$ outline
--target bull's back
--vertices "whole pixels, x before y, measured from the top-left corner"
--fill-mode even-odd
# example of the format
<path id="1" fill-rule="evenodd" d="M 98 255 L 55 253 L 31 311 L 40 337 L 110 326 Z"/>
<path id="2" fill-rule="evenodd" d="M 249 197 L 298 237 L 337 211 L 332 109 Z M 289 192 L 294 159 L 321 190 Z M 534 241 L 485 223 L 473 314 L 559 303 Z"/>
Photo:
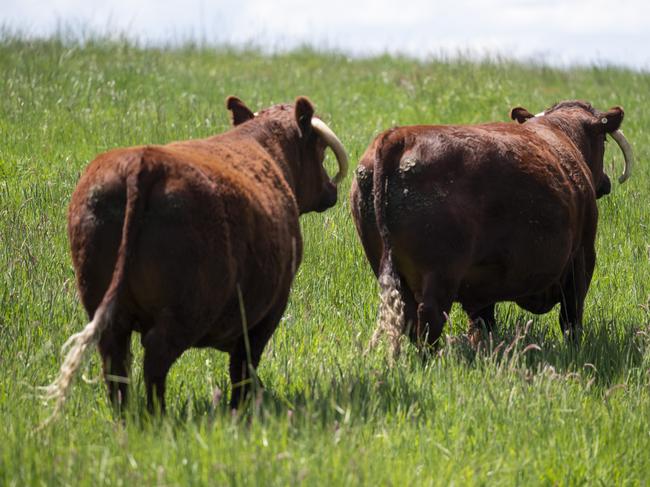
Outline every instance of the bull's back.
<path id="1" fill-rule="evenodd" d="M 190 166 L 181 166 L 178 177 L 162 179 L 151 191 L 146 223 L 139 238 L 137 268 L 132 279 L 140 285 L 138 300 L 152 310 L 174 303 L 194 303 L 197 308 L 203 307 L 206 315 L 215 317 L 225 310 L 239 317 L 238 287 L 245 300 L 247 318 L 252 324 L 266 314 L 280 292 L 288 288 L 292 277 L 290 266 L 299 264 L 301 248 L 297 211 L 292 212 L 291 201 L 273 188 L 225 171 L 211 171 L 209 167 Z M 220 335 L 216 332 L 215 339 L 220 341 Z"/>
<path id="2" fill-rule="evenodd" d="M 579 222 L 581 209 L 560 167 L 532 148 L 521 138 L 513 138 L 498 132 L 489 138 L 480 130 L 476 133 L 459 133 L 457 128 L 421 128 L 416 138 L 408 131 L 398 160 L 383 161 L 370 151 L 364 157 L 367 163 L 357 170 L 358 195 L 352 195 L 357 226 L 365 227 L 362 237 L 365 246 L 376 247 L 367 236 L 378 235 L 378 229 L 371 229 L 375 210 L 365 202 L 373 199 L 362 188 L 360 172 L 377 171 L 376 164 L 387 164 L 383 201 L 386 206 L 385 221 L 399 270 L 417 296 L 425 272 L 436 272 L 453 277 L 459 289 L 459 299 L 486 296 L 486 301 L 513 299 L 522 293 L 543 289 L 560 276 L 576 243 L 575 229 Z M 375 157 L 374 165 L 369 163 Z"/>
<path id="3" fill-rule="evenodd" d="M 82 179 L 71 204 L 69 232 L 82 300 L 91 314 L 108 286 L 120 243 L 126 198 L 126 177 L 137 158 L 154 179 L 143 196 L 143 209 L 134 237 L 133 253 L 127 262 L 128 296 L 124 305 L 136 317 L 141 328 L 149 328 L 162 310 L 182 309 L 209 323 L 230 307 L 239 288 L 248 301 L 246 310 L 252 323 L 271 306 L 279 289 L 289 281 L 291 242 L 297 227 L 297 213 L 292 215 L 290 202 L 282 204 L 283 195 L 267 194 L 274 189 L 261 188 L 232 171 L 220 171 L 217 159 L 211 164 L 204 158 L 196 159 L 155 147 L 135 149 L 103 155 L 93 162 Z M 213 340 L 226 342 L 233 331 L 225 329 L 214 333 Z M 301 242 L 294 242 L 294 253 L 301 251 Z M 274 198 L 279 201 L 275 206 L 267 203 Z"/>

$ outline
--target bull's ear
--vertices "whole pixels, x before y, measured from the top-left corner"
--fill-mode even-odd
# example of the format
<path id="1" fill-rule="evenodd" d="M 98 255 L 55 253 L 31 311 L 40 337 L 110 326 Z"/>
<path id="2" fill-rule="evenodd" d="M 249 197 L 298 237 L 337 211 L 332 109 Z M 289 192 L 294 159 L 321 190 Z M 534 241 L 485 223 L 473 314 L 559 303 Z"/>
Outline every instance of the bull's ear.
<path id="1" fill-rule="evenodd" d="M 227 109 L 231 111 L 232 118 L 232 122 L 233 126 L 236 126 L 253 118 L 254 118 L 253 112 L 245 105 L 243 101 L 238 98 L 234 96 L 229 96 L 226 100 L 226 105 Z"/>
<path id="2" fill-rule="evenodd" d="M 305 97 L 297 97 L 295 104 L 295 118 L 303 137 L 309 134 L 312 129 L 311 121 L 314 114 L 314 108 L 311 102 Z"/>
<path id="3" fill-rule="evenodd" d="M 624 112 L 621 106 L 617 106 L 612 108 L 607 112 L 603 115 L 600 122 L 605 126 L 605 131 L 609 133 L 613 132 L 619 128 L 623 120 L 624 116 Z"/>
<path id="4" fill-rule="evenodd" d="M 510 118 L 516 121 L 521 124 L 527 120 L 534 117 L 529 111 L 522 107 L 514 107 L 510 112 Z"/>

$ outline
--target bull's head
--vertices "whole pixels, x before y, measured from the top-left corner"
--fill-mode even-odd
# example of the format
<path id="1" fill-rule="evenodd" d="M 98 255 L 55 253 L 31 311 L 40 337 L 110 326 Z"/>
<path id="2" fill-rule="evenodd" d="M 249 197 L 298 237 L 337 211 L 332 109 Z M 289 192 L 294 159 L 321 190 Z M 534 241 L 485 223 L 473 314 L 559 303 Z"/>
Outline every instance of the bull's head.
<path id="1" fill-rule="evenodd" d="M 233 125 L 237 126 L 249 121 L 252 133 L 256 128 L 269 133 L 265 145 L 270 146 L 271 152 L 280 152 L 288 166 L 292 181 L 288 181 L 294 190 L 300 213 L 315 211 L 321 212 L 333 206 L 337 199 L 337 186 L 345 178 L 348 167 L 348 159 L 342 144 L 332 130 L 319 118 L 314 115 L 314 107 L 306 97 L 298 97 L 294 105 L 276 105 L 254 114 L 242 101 L 235 97 L 229 97 L 225 103 L 232 114 Z M 332 149 L 336 157 L 339 167 L 338 173 L 330 179 L 323 165 L 327 147 Z"/>
<path id="2" fill-rule="evenodd" d="M 565 132 L 581 152 L 592 173 L 597 198 L 609 194 L 611 187 L 610 181 L 603 169 L 603 163 L 605 140 L 608 133 L 622 150 L 625 162 L 624 170 L 618 181 L 622 183 L 629 178 L 633 163 L 633 156 L 631 147 L 619 128 L 624 118 L 624 113 L 622 107 L 615 107 L 606 112 L 597 111 L 588 103 L 580 101 L 566 101 L 557 104 L 538 115 L 534 115 L 524 108 L 518 107 L 512 109 L 510 115 L 512 119 L 522 123 L 537 121 L 547 121 Z"/>

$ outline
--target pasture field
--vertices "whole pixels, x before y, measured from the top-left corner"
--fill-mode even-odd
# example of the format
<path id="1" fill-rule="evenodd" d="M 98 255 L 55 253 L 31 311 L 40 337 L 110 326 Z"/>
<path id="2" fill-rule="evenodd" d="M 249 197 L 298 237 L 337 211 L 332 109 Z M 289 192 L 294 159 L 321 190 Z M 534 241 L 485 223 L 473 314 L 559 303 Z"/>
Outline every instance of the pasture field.
<path id="1" fill-rule="evenodd" d="M 255 50 L 207 47 L 144 48 L 120 41 L 90 40 L 84 44 L 60 40 L 28 41 L 6 35 L 0 37 L 0 447 L 0 485 L 517 485 L 646 485 L 650 474 L 650 74 L 605 67 L 559 70 L 496 59 L 477 63 L 461 59 L 422 62 L 396 57 L 351 60 L 340 54 L 305 49 L 286 54 L 264 55 Z M 375 325 L 379 291 L 354 231 L 347 198 L 352 174 L 343 182 L 339 204 L 329 212 L 302 217 L 305 254 L 285 316 L 263 356 L 259 374 L 268 389 L 236 417 L 226 408 L 229 389 L 225 354 L 209 350 L 188 351 L 173 367 L 168 378 L 168 416 L 152 419 L 144 414 L 140 343 L 134 335 L 133 399 L 125 420 L 118 419 L 109 406 L 102 382 L 78 381 L 59 421 L 39 432 L 34 429 L 51 411 L 38 398 L 34 387 L 51 382 L 61 362 L 60 345 L 88 321 L 77 299 L 66 234 L 66 206 L 81 171 L 95 154 L 113 147 L 203 137 L 228 129 L 229 122 L 223 99 L 233 93 L 255 109 L 307 95 L 344 143 L 353 166 L 376 133 L 395 124 L 466 123 L 507 119 L 509 108 L 520 104 L 535 113 L 562 99 L 584 98 L 602 110 L 618 104 L 625 108 L 624 131 L 635 150 L 637 165 L 630 180 L 621 187 L 614 181 L 622 169 L 622 156 L 613 142 L 607 147 L 606 166 L 613 182 L 613 193 L 599 201 L 598 265 L 586 303 L 584 342 L 577 350 L 564 343 L 557 322 L 558 308 L 543 316 L 530 315 L 507 303 L 497 306 L 498 333 L 482 352 L 474 353 L 465 341 L 466 316 L 454 307 L 439 356 L 423 361 L 410 345 L 392 366 L 382 349 L 363 354 Z M 99 355 L 94 352 L 84 373 L 90 380 L 99 376 Z"/>

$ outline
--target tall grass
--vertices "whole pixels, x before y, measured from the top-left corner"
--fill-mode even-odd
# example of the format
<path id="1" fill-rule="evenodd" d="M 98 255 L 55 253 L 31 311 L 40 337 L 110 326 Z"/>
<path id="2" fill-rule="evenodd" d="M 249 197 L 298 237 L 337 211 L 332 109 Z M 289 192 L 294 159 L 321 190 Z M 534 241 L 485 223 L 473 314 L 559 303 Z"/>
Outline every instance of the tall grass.
<path id="1" fill-rule="evenodd" d="M 505 61 L 470 62 L 463 59 L 425 62 L 389 57 L 356 60 L 306 49 L 280 55 L 263 55 L 253 50 L 196 48 L 143 49 L 124 42 L 88 39 L 81 45 L 58 39 L 31 41 L 5 35 L 0 44 L 0 286 L 0 485 L 146 485 L 427 484 L 644 484 L 650 473 L 650 303 L 649 134 L 650 74 L 603 67 L 562 70 Z M 61 420 L 40 433 L 33 430 L 49 413 L 34 394 L 34 387 L 51 381 L 60 363 L 59 346 L 87 321 L 76 296 L 65 230 L 66 205 L 80 173 L 96 153 L 118 146 L 202 137 L 228 129 L 224 98 L 235 93 L 255 109 L 307 95 L 345 144 L 352 160 L 357 160 L 376 133 L 394 124 L 475 122 L 506 119 L 509 109 L 517 104 L 538 112 L 560 99 L 582 98 L 602 109 L 618 104 L 626 108 L 623 129 L 634 147 L 638 164 L 630 181 L 599 202 L 598 264 L 586 304 L 584 343 L 575 350 L 560 338 L 557 308 L 543 317 L 531 315 L 508 303 L 497 306 L 498 335 L 478 354 L 465 344 L 466 317 L 454 307 L 440 355 L 424 362 L 410 346 L 392 368 L 381 351 L 362 354 L 374 328 L 379 292 L 355 234 L 347 200 L 350 178 L 344 182 L 338 206 L 323 214 L 302 217 L 306 251 L 286 313 L 263 357 L 259 373 L 267 388 L 241 415 L 232 416 L 226 405 L 229 388 L 225 356 L 215 351 L 190 350 L 174 365 L 168 379 L 168 415 L 161 420 L 144 415 L 140 344 L 134 337 L 134 399 L 124 420 L 113 416 L 102 384 L 78 381 Z M 613 143 L 605 153 L 609 176 L 619 174 L 623 159 Z M 98 378 L 100 364 L 95 353 L 84 374 Z"/>

